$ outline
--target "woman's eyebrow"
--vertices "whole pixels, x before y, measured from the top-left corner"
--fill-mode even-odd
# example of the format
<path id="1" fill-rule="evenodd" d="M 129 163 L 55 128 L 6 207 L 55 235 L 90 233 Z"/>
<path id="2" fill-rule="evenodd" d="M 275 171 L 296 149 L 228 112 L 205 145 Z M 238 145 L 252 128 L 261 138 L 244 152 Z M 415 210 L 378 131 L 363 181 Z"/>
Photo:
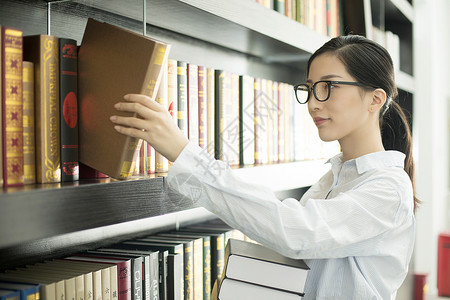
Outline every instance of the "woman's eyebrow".
<path id="1" fill-rule="evenodd" d="M 329 75 L 325 75 L 320 78 L 320 80 L 325 80 L 333 78 L 343 78 L 342 76 L 335 74 L 327 74 Z M 314 82 L 310 79 L 309 79 L 305 82 L 309 83 L 313 83 Z"/>

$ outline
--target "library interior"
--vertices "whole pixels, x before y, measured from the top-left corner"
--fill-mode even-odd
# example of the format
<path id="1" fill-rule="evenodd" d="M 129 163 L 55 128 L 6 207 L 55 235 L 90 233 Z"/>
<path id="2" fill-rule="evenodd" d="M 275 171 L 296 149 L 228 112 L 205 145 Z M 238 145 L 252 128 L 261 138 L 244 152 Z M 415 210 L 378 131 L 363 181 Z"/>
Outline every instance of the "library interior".
<path id="1" fill-rule="evenodd" d="M 450 299 L 450 91 L 446 89 L 450 76 L 450 0 L 0 0 L 0 125 L 0 183 L 0 299 L 118 300 L 185 299 L 379 299 L 418 300 Z M 406 213 L 398 200 L 389 221 L 375 214 L 382 209 L 357 214 L 376 195 L 354 200 L 354 206 L 342 210 L 341 221 L 365 217 L 371 220 L 359 221 L 361 237 L 353 237 L 355 245 L 341 245 L 351 252 L 341 252 L 339 243 L 350 242 L 338 231 L 347 226 L 332 219 L 336 212 L 320 208 L 341 199 L 343 205 L 365 185 L 354 183 L 345 188 L 345 174 L 333 181 L 332 159 L 343 150 L 343 139 L 323 141 L 319 133 L 329 119 L 313 120 L 311 111 L 327 106 L 343 90 L 367 91 L 367 83 L 349 82 L 337 75 L 323 76 L 314 83 L 308 76 L 320 56 L 311 55 L 338 36 L 359 35 L 364 40 L 388 50 L 398 96 L 394 99 L 402 109 L 412 133 L 413 189 L 419 203 L 413 212 Z M 135 107 L 145 108 L 157 119 L 152 109 L 160 110 L 189 142 L 174 163 L 161 154 L 152 132 L 135 124 L 149 124 L 152 118 L 131 110 L 118 111 L 116 104 L 127 94 L 146 94 Z M 292 229 L 299 224 L 313 228 L 306 235 L 319 240 L 324 231 L 336 240 L 317 244 L 317 256 L 302 239 L 287 244 L 298 247 L 295 257 L 288 258 L 259 247 L 273 245 L 264 237 L 282 235 L 293 237 Z M 409 214 L 411 248 L 406 265 L 383 278 L 392 269 L 390 248 L 384 245 L 403 225 L 404 214 Z M 110 118 L 115 114 L 134 121 L 136 136 L 121 134 Z M 345 264 L 333 285 L 316 269 L 338 270 L 337 263 Z M 257 234 L 257 224 L 277 224 L 286 231 Z M 319 200 L 304 198 L 316 192 L 327 177 L 332 184 Z M 298 217 L 312 211 L 317 220 L 280 220 L 295 210 Z M 287 280 L 250 270 L 269 270 L 261 261 L 285 267 L 271 271 Z M 243 251 L 259 258 L 231 264 Z M 373 164 L 385 178 L 384 166 L 389 163 L 379 158 Z M 378 188 L 382 196 L 390 193 L 391 183 Z M 364 254 L 381 263 L 372 270 Z M 349 72 L 354 81 L 368 75 Z M 256 203 L 265 193 L 270 200 L 261 204 Z M 324 252 L 329 263 L 317 264 Z M 396 228 L 380 231 L 390 221 Z M 338 63 L 348 70 L 346 62 L 339 56 Z M 232 207 L 242 199 L 242 210 Z M 258 220 L 268 208 L 267 220 Z M 302 105 L 301 92 L 308 97 Z M 387 254 L 375 247 L 386 247 Z M 363 236 L 372 230 L 375 236 Z"/>

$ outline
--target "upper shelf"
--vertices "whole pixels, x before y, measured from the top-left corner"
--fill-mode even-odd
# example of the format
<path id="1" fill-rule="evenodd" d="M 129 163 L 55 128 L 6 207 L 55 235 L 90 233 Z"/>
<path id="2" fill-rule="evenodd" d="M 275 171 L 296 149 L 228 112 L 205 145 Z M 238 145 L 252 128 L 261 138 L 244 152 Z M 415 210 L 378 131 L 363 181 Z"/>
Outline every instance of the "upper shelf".
<path id="1" fill-rule="evenodd" d="M 169 30 L 259 58 L 268 62 L 278 62 L 286 64 L 303 66 L 305 62 L 313 52 L 330 38 L 321 35 L 305 26 L 255 2 L 247 0 L 147 0 L 146 5 L 146 23 Z M 139 21 L 143 21 L 143 4 L 139 1 L 132 1 L 124 5 L 122 0 L 73 0 L 75 2 L 101 10 L 120 15 Z"/>

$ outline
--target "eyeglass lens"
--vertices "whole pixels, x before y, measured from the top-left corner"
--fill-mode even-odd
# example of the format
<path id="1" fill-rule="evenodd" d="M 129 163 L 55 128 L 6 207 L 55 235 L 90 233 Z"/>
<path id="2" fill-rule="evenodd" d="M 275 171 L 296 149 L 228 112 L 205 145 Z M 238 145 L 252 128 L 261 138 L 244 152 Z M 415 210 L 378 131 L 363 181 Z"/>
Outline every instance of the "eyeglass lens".
<path id="1" fill-rule="evenodd" d="M 319 81 L 313 85 L 314 94 L 317 100 L 322 101 L 324 101 L 328 99 L 329 95 L 329 86 L 328 82 L 321 82 Z M 306 103 L 308 100 L 310 88 L 308 85 L 304 84 L 297 86 L 296 92 L 296 96 L 298 100 L 298 102 L 302 103 Z"/>

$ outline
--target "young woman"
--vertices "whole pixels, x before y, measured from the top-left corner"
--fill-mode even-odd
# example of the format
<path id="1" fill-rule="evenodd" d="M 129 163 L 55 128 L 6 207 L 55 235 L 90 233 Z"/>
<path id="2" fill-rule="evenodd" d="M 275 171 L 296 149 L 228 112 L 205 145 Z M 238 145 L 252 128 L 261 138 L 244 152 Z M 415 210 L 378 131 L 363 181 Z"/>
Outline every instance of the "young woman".
<path id="1" fill-rule="evenodd" d="M 211 211 L 235 228 L 240 230 L 251 238 L 287 256 L 305 259 L 311 270 L 307 279 L 304 299 L 395 299 L 396 294 L 406 275 L 413 248 L 415 219 L 414 167 L 412 158 L 410 129 L 401 108 L 395 101 L 397 94 L 392 61 L 387 51 L 376 43 L 359 36 L 344 36 L 331 39 L 312 55 L 307 64 L 306 83 L 294 86 L 297 101 L 306 105 L 323 141 L 338 140 L 343 152 L 330 159 L 331 171 L 326 174 L 304 194 L 300 202 L 291 198 L 281 201 L 268 189 L 247 183 L 237 178 L 225 164 L 210 157 L 200 148 L 187 140 L 175 125 L 166 109 L 142 95 L 125 95 L 125 101 L 115 105 L 117 110 L 138 113 L 143 119 L 112 116 L 117 132 L 147 140 L 156 150 L 174 162 L 167 179 L 172 188 Z"/>

